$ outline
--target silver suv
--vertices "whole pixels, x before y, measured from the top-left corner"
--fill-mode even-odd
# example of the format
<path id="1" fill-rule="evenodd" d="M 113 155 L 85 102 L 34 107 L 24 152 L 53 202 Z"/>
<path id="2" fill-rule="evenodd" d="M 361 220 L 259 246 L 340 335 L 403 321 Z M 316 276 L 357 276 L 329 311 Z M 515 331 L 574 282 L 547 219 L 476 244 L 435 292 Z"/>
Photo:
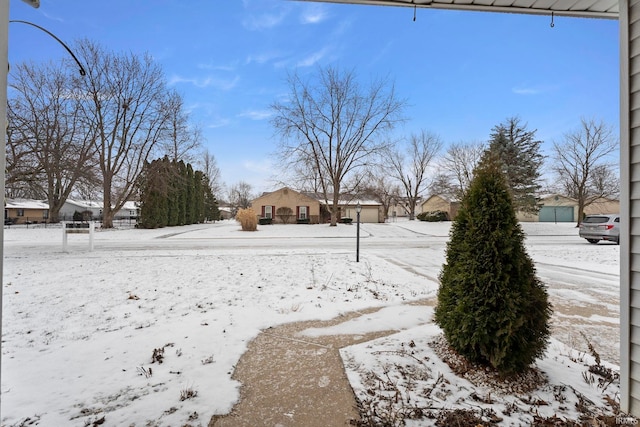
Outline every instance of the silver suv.
<path id="1" fill-rule="evenodd" d="M 620 216 L 617 214 L 603 214 L 601 215 L 589 215 L 584 218 L 580 225 L 579 232 L 579 236 L 586 239 L 589 243 L 596 244 L 601 240 L 612 241 L 619 245 L 620 233 Z"/>

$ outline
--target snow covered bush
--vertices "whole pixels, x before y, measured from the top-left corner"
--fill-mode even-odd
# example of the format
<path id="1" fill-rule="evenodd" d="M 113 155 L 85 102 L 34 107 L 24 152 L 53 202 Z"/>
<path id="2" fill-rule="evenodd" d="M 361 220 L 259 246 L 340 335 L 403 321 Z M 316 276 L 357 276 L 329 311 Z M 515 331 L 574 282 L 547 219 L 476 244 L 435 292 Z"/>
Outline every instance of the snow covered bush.
<path id="1" fill-rule="evenodd" d="M 246 209 L 241 209 L 237 212 L 236 216 L 236 220 L 240 223 L 243 231 L 256 231 L 257 229 L 258 217 L 255 212 L 251 207 Z"/>
<path id="2" fill-rule="evenodd" d="M 533 262 L 524 248 L 524 235 L 517 221 L 508 187 L 498 164 L 490 159 L 484 159 L 474 174 L 474 178 L 452 225 L 446 252 L 446 262 L 440 274 L 440 283 L 435 318 L 436 322 L 443 330 L 448 343 L 460 354 L 472 362 L 490 365 L 502 374 L 507 375 L 523 371 L 545 352 L 550 333 L 549 320 L 552 312 L 546 288 L 537 278 Z"/>

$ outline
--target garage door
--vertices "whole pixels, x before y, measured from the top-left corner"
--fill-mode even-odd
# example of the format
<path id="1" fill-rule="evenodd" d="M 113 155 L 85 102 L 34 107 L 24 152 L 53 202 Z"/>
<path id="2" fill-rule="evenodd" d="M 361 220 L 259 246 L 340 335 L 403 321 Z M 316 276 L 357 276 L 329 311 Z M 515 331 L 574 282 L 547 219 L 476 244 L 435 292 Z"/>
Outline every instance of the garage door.
<path id="1" fill-rule="evenodd" d="M 539 216 L 539 222 L 574 222 L 574 207 L 570 206 L 545 206 L 540 209 Z"/>
<path id="2" fill-rule="evenodd" d="M 377 223 L 379 222 L 378 213 L 378 208 L 377 206 L 375 207 L 363 207 L 362 211 L 361 212 L 361 222 L 366 223 Z"/>

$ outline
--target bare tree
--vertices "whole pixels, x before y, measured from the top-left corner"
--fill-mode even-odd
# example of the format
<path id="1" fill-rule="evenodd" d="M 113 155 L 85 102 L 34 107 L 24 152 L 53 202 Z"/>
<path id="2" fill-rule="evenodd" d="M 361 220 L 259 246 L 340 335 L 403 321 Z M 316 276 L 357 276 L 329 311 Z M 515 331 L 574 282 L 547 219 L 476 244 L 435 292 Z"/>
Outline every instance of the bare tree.
<path id="1" fill-rule="evenodd" d="M 392 204 L 400 199 L 400 188 L 395 181 L 388 174 L 385 168 L 380 164 L 367 171 L 366 177 L 360 191 L 360 195 L 368 197 L 376 201 L 381 204 L 384 212 L 385 221 L 388 217 L 388 213 Z"/>
<path id="2" fill-rule="evenodd" d="M 115 215 L 131 197 L 136 188 L 135 185 L 144 165 L 155 152 L 160 142 L 168 139 L 166 130 L 171 111 L 167 89 L 162 69 L 149 55 L 139 56 L 132 53 L 117 54 L 107 51 L 95 43 L 86 40 L 79 42 L 76 50 L 86 65 L 87 75 L 77 81 L 77 97 L 84 99 L 84 115 L 88 126 L 96 131 L 95 146 L 98 157 L 103 189 L 103 228 L 113 228 L 113 219 Z"/>
<path id="3" fill-rule="evenodd" d="M 311 155 L 289 162 L 281 159 L 281 163 L 287 163 L 283 171 L 279 171 L 272 179 L 276 186 L 286 186 L 298 189 L 298 190 L 315 194 L 323 194 L 323 186 L 320 174 Z M 330 189 L 330 184 L 325 182 L 324 185 Z"/>
<path id="4" fill-rule="evenodd" d="M 223 185 L 221 178 L 221 172 L 214 155 L 205 148 L 201 155 L 201 164 L 200 166 L 206 178 L 211 191 L 216 197 L 220 197 L 222 195 Z"/>
<path id="5" fill-rule="evenodd" d="M 232 185 L 229 190 L 228 195 L 229 202 L 233 210 L 234 217 L 236 213 L 239 209 L 247 209 L 251 204 L 252 199 L 254 198 L 252 192 L 252 186 L 244 181 L 241 181 L 237 183 Z"/>
<path id="6" fill-rule="evenodd" d="M 382 136 L 384 132 L 391 130 L 401 119 L 404 103 L 396 97 L 394 87 L 385 80 L 374 81 L 366 90 L 358 84 L 355 74 L 329 67 L 319 69 L 314 81 L 305 81 L 297 74 L 290 75 L 288 79 L 290 93 L 287 101 L 274 103 L 271 107 L 275 113 L 272 123 L 277 134 L 281 135 L 281 149 L 278 153 L 286 170 L 297 164 L 311 164 L 324 194 L 325 203 L 330 206 L 332 227 L 337 224 L 340 196 L 343 184 L 352 172 L 366 165 L 371 155 L 384 148 Z"/>
<path id="7" fill-rule="evenodd" d="M 34 196 L 46 197 L 49 205 L 49 220 L 57 223 L 60 210 L 76 185 L 82 182 L 95 184 L 95 149 L 93 142 L 95 135 L 92 128 L 87 127 L 81 116 L 80 100 L 71 95 L 70 80 L 61 64 L 50 63 L 41 65 L 23 63 L 12 67 L 11 80 L 11 97 L 8 103 L 8 121 L 9 125 L 8 140 L 8 187 L 21 187 L 24 193 Z"/>
<path id="8" fill-rule="evenodd" d="M 566 134 L 562 142 L 554 142 L 554 169 L 568 196 L 575 198 L 578 203 L 578 225 L 582 220 L 584 213 L 584 208 L 600 198 L 615 197 L 619 192 L 619 178 L 614 171 L 616 165 L 609 156 L 618 149 L 619 144 L 614 135 L 613 128 L 601 121 L 597 121 L 593 119 L 587 120 L 583 118 L 579 129 Z"/>
<path id="9" fill-rule="evenodd" d="M 432 161 L 442 146 L 442 142 L 438 136 L 434 134 L 423 130 L 420 134 L 411 134 L 407 147 L 400 147 L 396 146 L 388 150 L 388 158 L 389 170 L 392 176 L 400 182 L 408 209 L 409 219 L 414 221 L 416 206 L 418 201 L 428 187 L 428 177 L 427 172 Z"/>
<path id="10" fill-rule="evenodd" d="M 441 160 L 440 165 L 446 177 L 448 177 L 450 184 L 451 195 L 461 200 L 473 178 L 473 172 L 481 158 L 485 148 L 481 142 L 475 142 L 465 143 L 461 142 L 452 144 L 448 147 L 445 154 Z"/>
<path id="11" fill-rule="evenodd" d="M 177 91 L 171 91 L 169 95 L 166 106 L 169 117 L 167 123 L 167 139 L 160 142 L 160 148 L 163 154 L 176 162 L 181 160 L 187 163 L 193 162 L 195 158 L 195 151 L 201 146 L 202 132 L 200 128 L 191 124 L 189 116 L 184 107 L 184 102 L 182 97 Z"/>

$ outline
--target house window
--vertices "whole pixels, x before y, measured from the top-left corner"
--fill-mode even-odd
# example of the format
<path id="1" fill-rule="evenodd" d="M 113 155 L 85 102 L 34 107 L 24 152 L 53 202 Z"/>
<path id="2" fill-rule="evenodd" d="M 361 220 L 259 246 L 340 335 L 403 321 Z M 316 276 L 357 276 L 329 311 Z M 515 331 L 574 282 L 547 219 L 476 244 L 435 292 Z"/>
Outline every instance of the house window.
<path id="1" fill-rule="evenodd" d="M 44 210 L 43 213 L 43 219 L 45 219 L 45 220 L 49 218 L 49 212 L 48 210 Z"/>
<path id="2" fill-rule="evenodd" d="M 273 206 L 265 206 L 264 209 L 264 217 L 267 218 L 273 218 Z"/>
<path id="3" fill-rule="evenodd" d="M 17 209 L 17 216 L 19 217 L 23 217 L 24 215 L 24 209 Z"/>
<path id="4" fill-rule="evenodd" d="M 298 209 L 299 210 L 298 219 L 303 219 L 303 220 L 308 218 L 307 207 L 308 206 L 299 206 Z"/>

